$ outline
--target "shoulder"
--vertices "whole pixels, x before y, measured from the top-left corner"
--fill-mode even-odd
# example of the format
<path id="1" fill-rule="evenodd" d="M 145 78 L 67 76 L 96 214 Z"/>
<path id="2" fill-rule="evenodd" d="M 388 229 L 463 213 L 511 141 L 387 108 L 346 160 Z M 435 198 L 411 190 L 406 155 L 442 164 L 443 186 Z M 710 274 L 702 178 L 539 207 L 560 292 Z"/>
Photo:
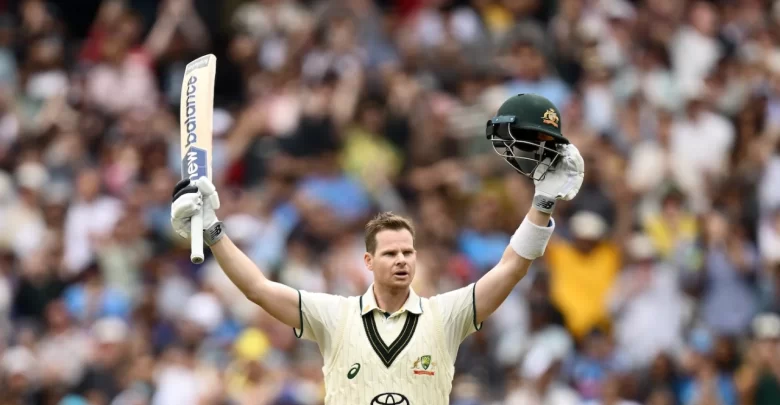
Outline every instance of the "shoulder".
<path id="1" fill-rule="evenodd" d="M 428 310 L 428 309 L 432 307 L 431 302 L 436 303 L 435 296 L 429 298 L 427 297 L 420 297 L 418 298 L 419 302 L 419 307 L 423 314 L 425 314 Z"/>
<path id="2" fill-rule="evenodd" d="M 459 300 L 465 298 L 470 298 L 473 296 L 474 292 L 475 283 L 471 283 L 467 285 L 444 293 L 435 295 L 427 299 L 423 299 L 434 302 L 450 302 L 454 300 Z"/>
<path id="3" fill-rule="evenodd" d="M 358 297 L 348 297 L 326 293 L 312 292 L 304 290 L 298 290 L 299 296 L 299 304 L 301 313 L 315 314 L 319 317 L 335 317 L 341 312 L 340 309 L 352 303 L 356 309 L 359 309 Z"/>
<path id="4" fill-rule="evenodd" d="M 297 290 L 300 295 L 302 300 L 307 300 L 324 301 L 338 303 L 356 302 L 360 300 L 360 296 L 346 296 L 334 294 L 319 292 L 313 292 L 301 289 Z"/>
<path id="5" fill-rule="evenodd" d="M 350 306 L 355 308 L 356 310 L 360 311 L 363 303 L 362 296 L 342 296 L 338 295 L 340 296 L 335 296 L 342 305 Z"/>
<path id="6" fill-rule="evenodd" d="M 437 310 L 438 315 L 441 316 L 445 323 L 464 324 L 468 324 L 476 321 L 475 314 L 476 314 L 475 299 L 475 282 L 466 286 L 444 293 L 433 296 L 428 300 Z M 479 329 L 478 325 L 474 324 L 477 329 Z"/>

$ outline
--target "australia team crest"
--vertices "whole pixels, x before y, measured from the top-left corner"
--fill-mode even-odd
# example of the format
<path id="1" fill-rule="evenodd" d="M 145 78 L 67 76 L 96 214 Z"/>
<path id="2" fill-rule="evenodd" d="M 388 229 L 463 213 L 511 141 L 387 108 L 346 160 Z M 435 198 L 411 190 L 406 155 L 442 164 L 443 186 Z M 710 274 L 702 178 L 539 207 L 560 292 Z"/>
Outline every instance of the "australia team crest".
<path id="1" fill-rule="evenodd" d="M 415 375 L 434 375 L 435 373 L 433 369 L 436 364 L 435 362 L 432 362 L 432 355 L 425 355 L 418 358 L 413 364 L 412 370 Z"/>

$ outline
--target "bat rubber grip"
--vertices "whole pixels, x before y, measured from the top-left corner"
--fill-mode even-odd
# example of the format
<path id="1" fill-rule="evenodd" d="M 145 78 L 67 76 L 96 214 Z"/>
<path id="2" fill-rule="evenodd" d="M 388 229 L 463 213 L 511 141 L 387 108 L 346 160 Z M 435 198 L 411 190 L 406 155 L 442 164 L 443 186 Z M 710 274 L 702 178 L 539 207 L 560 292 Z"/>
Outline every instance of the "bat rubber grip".
<path id="1" fill-rule="evenodd" d="M 204 259 L 203 234 L 203 213 L 199 210 L 191 219 L 191 262 L 195 264 L 199 264 L 203 263 Z"/>

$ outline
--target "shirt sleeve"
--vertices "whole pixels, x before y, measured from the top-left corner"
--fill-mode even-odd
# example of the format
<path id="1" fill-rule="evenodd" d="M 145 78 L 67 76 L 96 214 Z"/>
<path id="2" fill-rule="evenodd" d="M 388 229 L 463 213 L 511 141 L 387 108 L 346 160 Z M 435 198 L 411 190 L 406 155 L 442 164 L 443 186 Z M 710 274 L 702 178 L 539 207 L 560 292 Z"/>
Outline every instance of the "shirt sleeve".
<path id="1" fill-rule="evenodd" d="M 315 293 L 299 290 L 299 307 L 301 319 L 301 329 L 293 329 L 296 337 L 316 342 L 319 346 L 323 356 L 327 356 L 332 348 L 335 338 L 334 333 L 338 330 L 342 305 L 346 305 L 347 298 L 335 295 L 320 293 Z"/>
<path id="2" fill-rule="evenodd" d="M 448 347 L 450 351 L 453 355 L 457 354 L 458 348 L 464 339 L 471 334 L 481 329 L 482 324 L 476 325 L 475 288 L 475 282 L 465 287 L 432 297 L 429 299 L 435 302 L 438 309 Z"/>

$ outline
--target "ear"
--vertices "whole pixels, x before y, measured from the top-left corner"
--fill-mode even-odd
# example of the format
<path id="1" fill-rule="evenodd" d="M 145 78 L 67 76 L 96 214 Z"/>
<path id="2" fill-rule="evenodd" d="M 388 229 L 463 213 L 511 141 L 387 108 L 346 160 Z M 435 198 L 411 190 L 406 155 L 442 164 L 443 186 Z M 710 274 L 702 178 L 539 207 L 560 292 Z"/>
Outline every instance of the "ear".
<path id="1" fill-rule="evenodd" d="M 368 270 L 373 271 L 373 257 L 369 252 L 365 252 L 364 255 L 364 261 L 365 265 Z"/>

